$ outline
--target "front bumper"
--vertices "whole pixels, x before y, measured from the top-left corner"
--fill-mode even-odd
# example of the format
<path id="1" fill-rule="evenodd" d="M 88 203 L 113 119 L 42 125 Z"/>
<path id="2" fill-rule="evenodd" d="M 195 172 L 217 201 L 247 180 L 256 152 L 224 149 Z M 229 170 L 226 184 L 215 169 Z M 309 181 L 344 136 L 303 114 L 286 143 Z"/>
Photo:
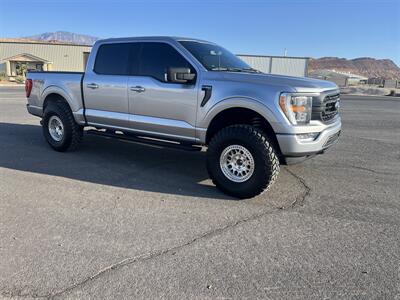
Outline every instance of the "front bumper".
<path id="1" fill-rule="evenodd" d="M 339 121 L 322 131 L 314 141 L 302 141 L 294 134 L 277 134 L 277 138 L 282 154 L 287 157 L 298 157 L 307 156 L 319 153 L 335 144 L 338 140 L 341 130 L 341 122 Z"/>

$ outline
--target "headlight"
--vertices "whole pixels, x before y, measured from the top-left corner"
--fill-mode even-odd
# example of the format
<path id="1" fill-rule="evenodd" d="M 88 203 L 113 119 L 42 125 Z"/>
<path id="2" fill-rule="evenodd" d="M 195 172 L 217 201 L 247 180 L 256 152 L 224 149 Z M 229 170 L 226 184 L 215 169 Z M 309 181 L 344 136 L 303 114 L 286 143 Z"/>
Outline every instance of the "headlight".
<path id="1" fill-rule="evenodd" d="M 310 123 L 312 111 L 312 96 L 302 94 L 290 93 L 281 93 L 279 100 L 279 104 L 282 110 L 290 122 L 294 125 L 305 125 Z"/>

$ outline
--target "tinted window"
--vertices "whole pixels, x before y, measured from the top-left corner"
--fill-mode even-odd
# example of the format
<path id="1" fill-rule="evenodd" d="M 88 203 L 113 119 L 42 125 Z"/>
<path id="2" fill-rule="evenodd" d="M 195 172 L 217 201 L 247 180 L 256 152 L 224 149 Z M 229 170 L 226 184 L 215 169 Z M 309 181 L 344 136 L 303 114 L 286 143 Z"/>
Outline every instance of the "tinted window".
<path id="1" fill-rule="evenodd" d="M 139 75 L 144 76 L 149 76 L 157 79 L 163 82 L 167 82 L 167 76 L 168 68 L 174 67 L 179 68 L 191 68 L 191 73 L 195 73 L 194 69 L 183 56 L 176 51 L 173 47 L 167 44 L 163 43 L 156 43 L 150 42 L 148 43 L 142 43 L 142 50 L 140 60 L 140 66 Z"/>
<path id="2" fill-rule="evenodd" d="M 130 70 L 130 74 L 134 75 L 138 74 L 139 70 L 139 56 L 141 48 L 141 43 L 131 43 L 130 46 L 130 54 L 129 58 Z"/>
<path id="3" fill-rule="evenodd" d="M 202 42 L 192 41 L 180 41 L 180 42 L 206 69 L 214 71 L 219 71 L 246 70 L 251 70 L 250 66 L 244 62 L 236 56 L 227 50 L 217 45 Z"/>
<path id="4" fill-rule="evenodd" d="M 100 74 L 113 75 L 128 75 L 128 65 L 130 45 L 126 43 L 124 44 L 105 44 L 100 46 L 97 53 L 94 69 L 96 73 Z"/>

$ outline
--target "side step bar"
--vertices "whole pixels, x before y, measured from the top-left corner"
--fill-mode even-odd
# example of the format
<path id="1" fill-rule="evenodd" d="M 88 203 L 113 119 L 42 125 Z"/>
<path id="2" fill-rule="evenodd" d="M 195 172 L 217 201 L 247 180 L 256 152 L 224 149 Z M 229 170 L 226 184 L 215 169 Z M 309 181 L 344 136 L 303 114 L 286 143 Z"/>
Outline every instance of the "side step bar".
<path id="1" fill-rule="evenodd" d="M 140 144 L 147 144 L 156 146 L 165 147 L 182 150 L 189 151 L 201 151 L 202 147 L 197 145 L 185 144 L 172 142 L 151 138 L 136 136 L 128 136 L 122 133 L 116 133 L 110 132 L 91 129 L 92 130 L 83 131 L 87 134 L 111 138 L 128 141 Z"/>

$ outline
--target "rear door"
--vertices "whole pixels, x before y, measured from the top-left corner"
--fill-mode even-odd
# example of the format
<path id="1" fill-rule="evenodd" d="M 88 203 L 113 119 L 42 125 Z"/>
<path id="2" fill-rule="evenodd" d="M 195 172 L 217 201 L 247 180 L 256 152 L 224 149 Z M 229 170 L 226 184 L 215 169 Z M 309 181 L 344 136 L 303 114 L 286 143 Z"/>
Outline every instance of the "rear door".
<path id="1" fill-rule="evenodd" d="M 198 92 L 198 79 L 194 82 L 186 84 L 168 82 L 167 75 L 168 68 L 172 67 L 181 68 L 190 68 L 192 73 L 196 73 L 195 69 L 181 53 L 170 44 L 163 42 L 141 42 L 141 49 L 138 64 L 132 63 L 132 66 L 136 66 L 128 82 L 129 104 L 131 123 L 131 127 L 140 132 L 165 138 L 180 139 L 193 141 L 195 137 L 195 130 Z"/>
<path id="2" fill-rule="evenodd" d="M 89 124 L 94 125 L 100 125 L 118 127 L 129 127 L 129 104 L 127 90 L 129 67 L 130 43 L 106 43 L 99 46 L 94 65 L 93 70 L 87 70 L 84 77 L 83 88 L 86 111 L 86 117 Z"/>

